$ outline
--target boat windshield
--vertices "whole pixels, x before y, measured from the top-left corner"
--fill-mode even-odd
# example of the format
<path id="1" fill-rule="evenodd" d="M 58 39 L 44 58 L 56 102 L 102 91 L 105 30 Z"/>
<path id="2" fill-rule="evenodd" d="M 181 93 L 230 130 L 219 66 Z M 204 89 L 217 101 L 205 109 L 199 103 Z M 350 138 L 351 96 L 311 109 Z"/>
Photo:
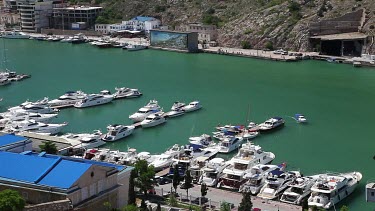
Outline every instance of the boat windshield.
<path id="1" fill-rule="evenodd" d="M 247 164 L 239 163 L 234 163 L 234 168 L 238 170 L 246 170 L 248 165 Z"/>
<path id="2" fill-rule="evenodd" d="M 250 185 L 254 185 L 255 186 L 260 184 L 261 180 L 260 178 L 258 179 L 259 178 L 255 179 L 250 179 L 249 181 Z"/>
<path id="3" fill-rule="evenodd" d="M 292 192 L 299 194 L 303 194 L 303 189 L 298 187 L 292 187 L 291 189 L 291 193 Z"/>
<path id="4" fill-rule="evenodd" d="M 207 172 L 206 174 L 205 172 L 205 177 L 207 177 L 215 179 L 217 177 L 217 173 L 213 172 Z"/>
<path id="5" fill-rule="evenodd" d="M 114 130 L 110 132 L 111 137 L 112 136 L 116 136 L 117 135 L 117 131 L 115 130 Z"/>

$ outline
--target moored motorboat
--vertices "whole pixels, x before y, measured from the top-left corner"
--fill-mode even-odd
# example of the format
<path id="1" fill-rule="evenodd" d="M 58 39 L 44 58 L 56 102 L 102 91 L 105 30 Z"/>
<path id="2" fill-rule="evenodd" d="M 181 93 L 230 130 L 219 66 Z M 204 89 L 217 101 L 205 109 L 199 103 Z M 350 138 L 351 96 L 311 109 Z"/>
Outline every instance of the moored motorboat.
<path id="1" fill-rule="evenodd" d="M 115 99 L 122 98 L 132 98 L 139 97 L 143 94 L 137 89 L 133 89 L 125 87 L 117 88 L 117 87 L 115 88 L 116 92 L 114 93 L 114 97 Z"/>
<path id="2" fill-rule="evenodd" d="M 319 177 L 319 175 L 314 175 L 316 176 L 306 177 L 301 177 L 297 178 L 290 183 L 288 188 L 285 190 L 280 199 L 280 201 L 287 203 L 299 205 L 300 204 L 309 196 L 311 192 L 311 188 Z"/>
<path id="3" fill-rule="evenodd" d="M 219 143 L 220 149 L 220 153 L 229 153 L 236 149 L 242 144 L 243 138 L 241 137 L 227 136 Z"/>
<path id="4" fill-rule="evenodd" d="M 90 107 L 104 104 L 109 103 L 112 101 L 114 96 L 108 91 L 106 90 L 104 90 L 99 93 L 101 94 L 91 94 L 87 96 L 82 100 L 79 101 L 74 104 L 74 107 L 79 108 Z"/>
<path id="5" fill-rule="evenodd" d="M 60 132 L 67 124 L 68 123 L 58 124 L 48 124 L 37 122 L 33 120 L 24 120 L 22 121 L 15 121 L 8 125 L 6 125 L 4 130 L 9 132 L 16 133 L 22 132 L 25 131 L 39 133 L 43 133 L 56 134 Z"/>
<path id="6" fill-rule="evenodd" d="M 134 126 L 128 126 L 115 124 L 113 125 L 109 125 L 107 128 L 108 132 L 107 133 L 103 138 L 104 141 L 112 142 L 126 137 L 132 134 L 135 128 Z"/>
<path id="7" fill-rule="evenodd" d="M 200 178 L 199 179 L 198 183 L 201 183 L 199 184 L 205 183 L 207 186 L 216 187 L 217 184 L 220 178 L 223 174 L 223 170 L 230 164 L 227 162 L 225 162 L 223 158 L 214 158 L 206 163 L 206 164 L 202 169 L 202 174 Z"/>
<path id="8" fill-rule="evenodd" d="M 283 118 L 279 117 L 273 117 L 267 120 L 263 123 L 259 124 L 259 130 L 264 131 L 269 131 L 277 128 L 283 126 L 285 122 Z"/>
<path id="9" fill-rule="evenodd" d="M 202 106 L 200 102 L 198 101 L 195 101 L 191 102 L 187 105 L 183 107 L 182 106 L 182 110 L 186 111 L 184 112 L 189 112 L 197 110 L 202 108 Z"/>
<path id="10" fill-rule="evenodd" d="M 175 110 L 169 111 L 164 114 L 165 117 L 175 117 L 180 116 L 185 114 L 185 111 L 184 111 L 180 109 L 181 110 Z"/>
<path id="11" fill-rule="evenodd" d="M 126 46 L 126 49 L 129 51 L 136 51 L 141 50 L 149 48 L 148 47 L 144 45 L 132 44 L 130 44 Z"/>
<path id="12" fill-rule="evenodd" d="M 14 110 L 14 111 L 1 114 L 1 118 L 0 122 L 3 124 L 13 121 L 22 121 L 27 119 L 34 120 L 38 122 L 45 123 L 49 123 L 53 118 L 57 117 L 57 114 L 44 114 L 28 112 L 25 112 L 21 110 Z"/>
<path id="13" fill-rule="evenodd" d="M 186 104 L 182 102 L 177 101 L 175 102 L 174 103 L 171 108 L 172 111 L 177 110 L 181 110 L 185 105 L 186 107 Z"/>
<path id="14" fill-rule="evenodd" d="M 86 98 L 87 96 L 88 95 L 81 91 L 68 91 L 57 99 L 52 100 L 47 103 L 52 107 L 57 108 L 63 107 L 74 106 L 74 104 Z"/>
<path id="15" fill-rule="evenodd" d="M 162 124 L 166 122 L 166 119 L 160 114 L 152 114 L 148 116 L 140 123 L 143 128 L 152 127 Z"/>
<path id="16" fill-rule="evenodd" d="M 203 135 L 195 137 L 190 137 L 189 140 L 190 146 L 192 146 L 194 148 L 200 148 L 210 145 L 212 143 L 213 143 L 210 135 L 205 134 L 201 134 Z"/>
<path id="17" fill-rule="evenodd" d="M 150 102 L 145 106 L 141 108 L 135 113 L 129 116 L 130 119 L 134 122 L 139 122 L 144 120 L 145 118 L 151 114 L 161 114 L 162 112 L 160 106 L 158 105 L 158 101 L 154 100 L 150 100 Z"/>

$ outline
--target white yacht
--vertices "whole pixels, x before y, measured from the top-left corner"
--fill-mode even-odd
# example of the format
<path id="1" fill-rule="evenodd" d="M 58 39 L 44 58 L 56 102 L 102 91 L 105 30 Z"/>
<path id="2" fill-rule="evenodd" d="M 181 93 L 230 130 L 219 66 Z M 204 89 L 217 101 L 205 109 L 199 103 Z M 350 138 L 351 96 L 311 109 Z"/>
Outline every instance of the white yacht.
<path id="1" fill-rule="evenodd" d="M 137 89 L 132 89 L 124 87 L 120 88 L 115 87 L 117 88 L 115 88 L 116 92 L 114 93 L 114 97 L 115 99 L 122 98 L 132 98 L 139 97 L 143 94 Z"/>
<path id="2" fill-rule="evenodd" d="M 151 114 L 159 114 L 161 113 L 161 109 L 156 100 L 151 100 L 147 105 L 141 108 L 135 113 L 129 116 L 130 119 L 134 122 L 138 122 L 142 121 L 148 116 Z"/>
<path id="3" fill-rule="evenodd" d="M 210 135 L 205 134 L 201 134 L 203 135 L 195 137 L 190 137 L 189 140 L 190 146 L 192 146 L 194 148 L 200 148 L 206 146 L 207 146 L 213 143 Z"/>
<path id="4" fill-rule="evenodd" d="M 140 123 L 143 128 L 152 127 L 162 124 L 166 122 L 166 120 L 162 115 L 158 114 L 152 114 L 148 116 Z"/>
<path id="5" fill-rule="evenodd" d="M 47 103 L 52 107 L 63 107 L 74 106 L 74 104 L 86 98 L 87 96 L 88 95 L 81 91 L 68 91 L 57 99 L 52 100 Z"/>
<path id="6" fill-rule="evenodd" d="M 143 45 L 134 44 L 131 44 L 127 45 L 127 50 L 130 51 L 136 51 L 140 50 L 147 49 L 147 46 Z"/>
<path id="7" fill-rule="evenodd" d="M 3 32 L 3 33 L 1 37 L 3 38 L 16 39 L 29 39 L 30 37 L 30 35 L 28 35 L 22 32 L 18 31 L 7 31 Z"/>
<path id="8" fill-rule="evenodd" d="M 299 205 L 300 204 L 309 196 L 311 192 L 311 188 L 319 177 L 319 175 L 314 175 L 316 176 L 306 177 L 301 177 L 297 178 L 289 184 L 289 187 L 285 190 L 280 199 L 280 201 L 287 203 Z"/>
<path id="9" fill-rule="evenodd" d="M 16 133 L 25 131 L 39 133 L 48 133 L 53 135 L 59 133 L 67 124 L 68 123 L 58 124 L 48 124 L 37 122 L 33 120 L 24 120 L 22 121 L 17 121 L 5 126 L 5 131 L 8 131 Z"/>
<path id="10" fill-rule="evenodd" d="M 266 179 L 268 174 L 276 175 L 280 175 L 283 174 L 285 169 L 286 165 L 284 162 L 283 164 L 276 166 L 278 165 L 268 165 L 260 164 L 256 165 L 251 168 L 249 173 L 245 174 L 244 177 L 247 181 L 242 185 L 240 186 L 239 191 L 240 192 L 249 192 L 254 195 L 258 194 L 261 189 L 265 184 Z"/>
<path id="11" fill-rule="evenodd" d="M 0 78 L 0 86 L 4 86 L 10 84 L 11 82 L 9 79 L 5 78 Z"/>
<path id="12" fill-rule="evenodd" d="M 308 200 L 308 206 L 314 206 L 325 209 L 329 209 L 330 208 L 345 198 L 353 192 L 358 184 L 362 178 L 362 174 L 359 172 L 348 172 L 350 173 L 330 174 L 322 174 L 316 182 L 311 189 L 312 193 Z"/>
<path id="13" fill-rule="evenodd" d="M 258 136 L 259 134 L 259 132 L 257 131 L 244 130 L 243 132 L 237 135 L 237 137 L 241 137 L 245 140 L 249 140 L 254 138 Z"/>
<path id="14" fill-rule="evenodd" d="M 104 90 L 99 93 L 101 94 L 91 94 L 87 96 L 82 100 L 75 103 L 73 107 L 80 108 L 95 106 L 104 104 L 109 103 L 112 101 L 114 96 L 107 91 L 108 90 Z"/>
<path id="15" fill-rule="evenodd" d="M 238 153 L 229 161 L 231 165 L 224 169 L 223 173 L 224 173 L 220 180 L 219 186 L 222 187 L 232 189 L 239 189 L 241 185 L 247 181 L 244 179 L 245 174 L 254 166 L 258 164 L 268 164 L 274 160 L 275 156 L 272 152 L 264 152 L 261 147 L 257 145 L 254 145 L 250 142 L 246 142 L 248 143 L 243 144 Z"/>
<path id="16" fill-rule="evenodd" d="M 36 122 L 49 123 L 53 118 L 57 117 L 57 114 L 45 114 L 26 112 L 18 110 L 14 110 L 16 111 L 8 112 L 4 113 L 0 115 L 0 121 L 1 123 L 5 123 L 11 121 L 20 121 L 28 119 L 38 121 Z"/>
<path id="17" fill-rule="evenodd" d="M 186 111 L 184 112 L 189 112 L 197 110 L 202 108 L 202 106 L 200 102 L 198 101 L 192 101 L 194 102 L 190 102 L 189 105 L 187 105 L 183 107 L 182 106 L 182 110 Z"/>
<path id="18" fill-rule="evenodd" d="M 60 42 L 72 42 L 73 38 L 72 36 L 68 36 L 64 37 L 61 41 L 60 39 Z"/>
<path id="19" fill-rule="evenodd" d="M 11 108 L 8 109 L 8 111 L 13 112 L 24 112 L 33 113 L 46 114 L 50 114 L 58 112 L 58 110 L 56 109 L 54 109 L 47 105 L 41 105 L 32 103 L 22 106 L 18 106 Z"/>
<path id="20" fill-rule="evenodd" d="M 271 118 L 267 120 L 263 123 L 259 124 L 259 130 L 264 131 L 269 131 L 276 128 L 283 126 L 285 122 L 283 118 L 279 117 L 274 117 L 272 118 Z"/>
<path id="21" fill-rule="evenodd" d="M 281 196 L 281 195 L 289 186 L 294 180 L 302 176 L 301 175 L 298 171 L 290 171 L 278 176 L 276 176 L 268 175 L 265 184 L 262 188 L 257 196 L 264 199 L 268 199 L 270 200 L 275 199 Z"/>
<path id="22" fill-rule="evenodd" d="M 243 138 L 242 137 L 226 136 L 228 137 L 224 137 L 224 139 L 219 143 L 220 149 L 220 153 L 228 153 L 232 152 L 232 151 L 237 149 L 242 144 L 243 140 Z"/>
<path id="23" fill-rule="evenodd" d="M 173 157 L 174 159 L 177 155 L 178 156 L 184 152 L 184 151 L 183 147 L 179 147 L 179 145 L 175 144 L 165 152 L 159 155 L 154 161 L 149 164 L 150 166 L 153 165 L 156 171 L 165 168 L 169 167 L 173 162 Z"/>
<path id="24" fill-rule="evenodd" d="M 223 175 L 223 171 L 229 164 L 229 163 L 224 161 L 224 159 L 220 158 L 214 158 L 206 163 L 206 164 L 202 169 L 202 175 L 199 180 L 198 183 L 203 184 L 201 183 L 205 183 L 208 186 L 214 187 L 217 185 L 219 178 Z"/>
<path id="25" fill-rule="evenodd" d="M 81 144 L 76 146 L 76 148 L 82 148 L 87 149 L 100 147 L 106 143 L 101 139 L 103 134 L 102 133 L 100 130 L 94 130 L 93 133 L 74 134 L 68 134 L 61 136 L 63 138 L 77 140 L 82 143 Z"/>
<path id="26" fill-rule="evenodd" d="M 115 124 L 113 125 L 109 125 L 107 128 L 108 132 L 107 133 L 103 138 L 104 141 L 112 142 L 126 137 L 132 134 L 135 128 L 134 126 L 128 126 Z"/>
<path id="27" fill-rule="evenodd" d="M 169 111 L 164 114 L 165 117 L 177 117 L 182 115 L 185 114 L 185 110 L 184 112 L 181 108 L 180 110 L 173 110 Z"/>
<path id="28" fill-rule="evenodd" d="M 307 123 L 307 121 L 306 117 L 302 114 L 295 114 L 294 119 L 295 117 L 295 120 L 299 123 Z"/>

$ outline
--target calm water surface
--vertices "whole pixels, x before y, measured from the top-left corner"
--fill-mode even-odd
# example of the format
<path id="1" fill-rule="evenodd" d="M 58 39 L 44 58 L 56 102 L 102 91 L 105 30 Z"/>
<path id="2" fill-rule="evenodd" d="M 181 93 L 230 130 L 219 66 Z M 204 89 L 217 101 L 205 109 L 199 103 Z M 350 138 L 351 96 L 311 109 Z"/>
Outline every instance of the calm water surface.
<path id="1" fill-rule="evenodd" d="M 127 150 L 127 147 L 133 147 L 140 151 L 159 153 L 175 143 L 186 144 L 189 137 L 212 132 L 218 123 L 245 124 L 248 116 L 251 121 L 261 122 L 272 116 L 283 116 L 287 125 L 279 132 L 258 136 L 253 142 L 262 146 L 265 151 L 272 151 L 277 155 L 274 163 L 287 162 L 290 169 L 299 169 L 306 175 L 329 171 L 339 172 L 360 171 L 364 176 L 356 192 L 338 206 L 346 204 L 353 210 L 374 210 L 375 204 L 365 203 L 365 184 L 368 179 L 375 178 L 374 164 L 375 146 L 374 138 L 375 70 L 364 68 L 357 69 L 347 65 L 340 65 L 314 61 L 307 61 L 295 63 L 283 63 L 218 55 L 202 54 L 185 54 L 152 50 L 129 52 L 118 49 L 100 49 L 87 45 L 73 45 L 65 43 L 54 43 L 26 40 L 6 40 L 7 52 L 9 59 L 9 66 L 21 73 L 31 74 L 33 78 L 5 87 L 0 87 L 0 94 L 4 99 L 2 103 L 2 110 L 28 100 L 37 100 L 44 97 L 55 98 L 70 90 L 81 90 L 87 93 L 94 93 L 104 89 L 114 91 L 115 87 L 139 88 L 144 94 L 141 98 L 115 101 L 107 105 L 83 109 L 70 108 L 62 110 L 56 122 L 70 122 L 64 132 L 90 132 L 95 129 L 106 131 L 107 124 L 132 124 L 128 117 L 152 99 L 156 99 L 165 110 L 169 110 L 174 101 L 188 102 L 199 99 L 204 106 L 202 110 L 169 120 L 165 125 L 146 129 L 137 129 L 131 137 L 105 146 L 112 149 Z M 297 124 L 291 117 L 296 113 L 304 113 L 310 121 L 307 125 Z"/>

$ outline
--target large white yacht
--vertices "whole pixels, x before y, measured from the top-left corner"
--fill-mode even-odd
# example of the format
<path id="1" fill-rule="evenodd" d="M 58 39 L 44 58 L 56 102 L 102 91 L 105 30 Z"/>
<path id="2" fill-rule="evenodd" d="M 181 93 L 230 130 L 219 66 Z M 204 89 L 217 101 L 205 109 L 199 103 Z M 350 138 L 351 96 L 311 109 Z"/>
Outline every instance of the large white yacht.
<path id="1" fill-rule="evenodd" d="M 243 138 L 241 137 L 227 136 L 223 138 L 219 144 L 220 148 L 220 153 L 229 153 L 238 148 L 242 144 L 243 140 Z"/>
<path id="2" fill-rule="evenodd" d="M 189 112 L 197 110 L 202 108 L 202 106 L 200 102 L 198 101 L 195 101 L 191 102 L 187 105 L 183 107 L 182 106 L 182 110 L 186 111 L 184 112 Z"/>
<path id="3" fill-rule="evenodd" d="M 184 152 L 184 151 L 183 147 L 179 147 L 179 145 L 175 144 L 165 152 L 159 155 L 154 161 L 149 164 L 151 167 L 151 165 L 154 166 L 155 170 L 161 170 L 161 169 L 169 167 L 173 162 L 173 157 L 174 159 L 177 155 L 178 156 Z"/>
<path id="4" fill-rule="evenodd" d="M 49 123 L 53 118 L 57 117 L 57 114 L 44 114 L 36 113 L 26 112 L 19 110 L 14 110 L 16 111 L 8 112 L 4 113 L 0 115 L 0 122 L 4 124 L 10 121 L 20 121 L 28 119 L 38 121 L 36 122 Z"/>
<path id="5" fill-rule="evenodd" d="M 104 141 L 112 142 L 126 137 L 132 134 L 135 128 L 134 126 L 127 126 L 115 124 L 113 125 L 109 125 L 107 128 L 108 132 L 107 133 L 103 138 Z"/>
<path id="6" fill-rule="evenodd" d="M 1 37 L 3 38 L 16 39 L 29 39 L 30 37 L 30 35 L 28 35 L 22 32 L 18 31 L 7 31 L 3 32 L 3 33 Z"/>
<path id="7" fill-rule="evenodd" d="M 139 97 L 143 94 L 137 89 L 133 89 L 124 87 L 118 88 L 117 87 L 115 88 L 116 92 L 114 93 L 114 97 L 115 99 L 122 98 L 132 98 Z"/>
<path id="8" fill-rule="evenodd" d="M 314 206 L 325 209 L 329 209 L 330 208 L 345 198 L 353 192 L 358 184 L 362 178 L 362 174 L 359 172 L 348 172 L 350 173 L 330 174 L 322 174 L 316 182 L 311 189 L 312 193 L 308 200 L 308 206 Z"/>
<path id="9" fill-rule="evenodd" d="M 99 93 L 101 94 L 91 94 L 86 97 L 82 100 L 79 101 L 74 104 L 74 107 L 79 108 L 81 108 L 95 106 L 104 104 L 109 103 L 114 99 L 114 96 L 107 91 L 108 90 L 104 90 Z"/>
<path id="10" fill-rule="evenodd" d="M 68 91 L 57 99 L 52 100 L 47 103 L 52 107 L 63 107 L 74 106 L 75 103 L 80 101 L 86 98 L 86 96 L 88 95 L 81 91 Z"/>
<path id="11" fill-rule="evenodd" d="M 300 172 L 296 171 L 290 171 L 285 173 L 278 176 L 274 176 L 269 174 L 264 185 L 257 196 L 264 199 L 271 199 L 269 200 L 275 199 L 281 196 L 281 195 L 289 186 L 293 181 L 301 176 Z"/>
<path id="12" fill-rule="evenodd" d="M 239 192 L 249 192 L 254 195 L 258 194 L 261 189 L 265 184 L 266 179 L 268 174 L 272 174 L 274 176 L 283 174 L 286 166 L 286 164 L 284 163 L 280 165 L 269 165 L 259 164 L 257 165 L 252 167 L 249 173 L 248 173 L 243 177 L 248 181 L 239 187 Z"/>
<path id="13" fill-rule="evenodd" d="M 269 131 L 276 128 L 283 126 L 285 122 L 283 118 L 279 117 L 273 117 L 267 120 L 263 123 L 259 124 L 259 130 L 264 131 Z"/>
<path id="14" fill-rule="evenodd" d="M 143 128 L 152 127 L 162 124 L 166 122 L 166 119 L 162 116 L 159 114 L 152 114 L 148 116 L 140 123 Z"/>
<path id="15" fill-rule="evenodd" d="M 100 147 L 106 143 L 101 139 L 103 134 L 102 133 L 100 130 L 94 130 L 93 133 L 74 134 L 72 133 L 61 136 L 61 138 L 77 140 L 81 142 L 81 144 L 76 146 L 77 147 L 87 149 Z"/>
<path id="16" fill-rule="evenodd" d="M 201 183 L 205 183 L 208 186 L 214 187 L 216 186 L 218 182 L 220 177 L 223 175 L 223 171 L 229 164 L 229 163 L 224 161 L 224 159 L 220 158 L 214 158 L 206 163 L 206 165 L 201 169 L 202 171 L 202 175 L 199 180 L 198 183 L 203 184 Z"/>
<path id="17" fill-rule="evenodd" d="M 43 98 L 45 99 L 34 102 L 31 102 L 27 101 L 18 106 L 12 107 L 8 109 L 8 111 L 13 112 L 28 112 L 44 114 L 48 114 L 57 112 L 59 110 L 51 108 L 47 103 L 48 103 L 48 98 Z"/>
<path id="18" fill-rule="evenodd" d="M 302 177 L 297 178 L 291 183 L 290 183 L 288 188 L 285 190 L 280 199 L 280 201 L 287 203 L 294 204 L 298 205 L 302 203 L 304 199 L 305 199 L 309 196 L 311 192 L 311 188 L 319 177 L 319 175 L 314 175 L 316 176 Z"/>
<path id="19" fill-rule="evenodd" d="M 142 121 L 148 116 L 151 114 L 160 113 L 161 111 L 161 109 L 156 100 L 151 100 L 147 105 L 141 108 L 135 113 L 129 116 L 130 119 L 134 122 L 138 122 Z"/>
<path id="20" fill-rule="evenodd" d="M 232 189 L 239 189 L 241 185 L 247 181 L 244 179 L 245 174 L 254 166 L 258 164 L 268 164 L 274 160 L 275 156 L 272 152 L 264 152 L 260 146 L 254 145 L 250 142 L 248 142 L 244 144 L 243 143 L 241 148 L 237 154 L 229 162 L 232 164 L 223 170 L 224 175 L 221 177 L 219 185 L 217 186 Z"/>
<path id="21" fill-rule="evenodd" d="M 59 124 L 48 124 L 37 122 L 33 120 L 25 120 L 21 121 L 17 121 L 5 126 L 5 131 L 8 131 L 16 133 L 25 131 L 39 133 L 57 134 L 58 133 L 67 125 L 67 123 Z"/>

